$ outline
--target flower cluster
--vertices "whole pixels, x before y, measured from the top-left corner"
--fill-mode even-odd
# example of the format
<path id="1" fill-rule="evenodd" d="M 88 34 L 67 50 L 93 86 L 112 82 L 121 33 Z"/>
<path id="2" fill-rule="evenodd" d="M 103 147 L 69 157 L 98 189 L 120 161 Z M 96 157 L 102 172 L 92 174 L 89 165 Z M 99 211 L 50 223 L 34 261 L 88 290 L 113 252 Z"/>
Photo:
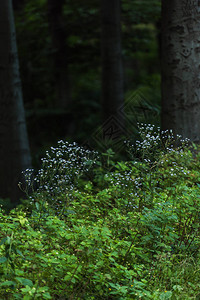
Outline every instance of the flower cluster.
<path id="1" fill-rule="evenodd" d="M 130 200 L 128 202 L 136 207 L 137 199 L 141 198 L 152 199 L 154 192 L 157 196 L 162 189 L 162 185 L 167 185 L 186 176 L 187 177 L 190 173 L 185 160 L 189 161 L 191 153 L 187 151 L 189 143 L 189 139 L 182 139 L 180 135 L 174 136 L 172 130 L 161 131 L 160 128 L 149 124 L 140 124 L 139 129 L 140 138 L 134 143 L 126 142 L 128 147 L 128 151 L 133 160 L 121 170 L 107 174 L 105 179 L 108 181 L 111 186 L 118 187 L 122 195 Z M 179 139 L 179 147 L 175 142 Z"/>
<path id="2" fill-rule="evenodd" d="M 109 185 L 120 189 L 118 189 L 121 195 L 122 196 L 132 201 L 128 204 L 133 204 L 135 200 L 136 197 L 139 197 L 140 192 L 144 182 L 144 178 L 143 178 L 141 173 L 139 174 L 138 170 L 134 167 L 129 166 L 130 168 L 126 170 L 115 171 L 105 175 L 105 180 L 109 181 Z M 134 165 L 138 163 L 136 162 L 135 161 Z"/>
<path id="3" fill-rule="evenodd" d="M 57 148 L 51 147 L 50 151 L 46 151 L 46 156 L 42 160 L 42 166 L 34 177 L 34 180 L 32 177 L 33 170 L 26 170 L 25 174 L 26 174 L 25 178 L 27 186 L 31 184 L 36 186 L 37 191 L 37 195 L 42 193 L 43 199 L 45 195 L 45 200 L 49 202 L 59 202 L 59 195 L 65 194 L 65 196 L 67 192 L 68 196 L 74 188 L 79 177 L 83 174 L 87 173 L 91 167 L 95 164 L 98 157 L 97 152 L 86 149 L 83 147 L 79 146 L 75 143 L 69 143 L 62 140 L 58 142 Z M 34 183 L 30 183 L 32 179 Z"/>
<path id="4" fill-rule="evenodd" d="M 79 146 L 75 142 L 71 144 L 65 141 L 58 141 L 58 148 L 51 147 L 51 150 L 46 152 L 46 157 L 42 159 L 42 167 L 39 171 L 37 177 L 37 182 L 41 184 L 46 189 L 50 183 L 52 189 L 65 185 L 63 186 L 74 184 L 76 180 L 79 176 L 85 172 L 88 172 L 90 167 L 94 164 L 97 157 L 97 152 L 92 151 Z"/>
<path id="5" fill-rule="evenodd" d="M 159 156 L 165 153 L 180 152 L 184 147 L 188 147 L 190 143 L 190 140 L 186 138 L 184 140 L 181 135 L 174 135 L 172 130 L 161 131 L 160 127 L 156 127 L 155 125 L 149 124 L 138 123 L 138 130 L 139 138 L 132 144 L 130 141 L 126 142 L 128 149 L 130 155 L 139 158 L 143 161 L 150 163 L 156 159 L 157 160 Z"/>
<path id="6" fill-rule="evenodd" d="M 24 171 L 22 171 L 22 174 L 24 178 L 24 182 L 25 181 L 28 188 L 31 188 L 33 184 L 34 169 L 27 169 Z"/>

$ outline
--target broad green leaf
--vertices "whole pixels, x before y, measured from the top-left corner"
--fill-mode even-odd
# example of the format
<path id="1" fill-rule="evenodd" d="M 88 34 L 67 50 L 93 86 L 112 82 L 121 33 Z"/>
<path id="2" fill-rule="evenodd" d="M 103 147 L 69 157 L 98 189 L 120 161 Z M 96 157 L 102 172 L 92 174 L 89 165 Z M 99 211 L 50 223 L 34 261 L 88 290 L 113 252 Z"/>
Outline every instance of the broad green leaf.
<path id="1" fill-rule="evenodd" d="M 21 277 L 16 277 L 16 280 L 20 282 L 22 285 L 32 287 L 33 286 L 33 282 L 31 280 Z"/>
<path id="2" fill-rule="evenodd" d="M 0 286 L 12 286 L 17 284 L 13 281 L 4 281 L 6 282 L 0 283 Z"/>
<path id="3" fill-rule="evenodd" d="M 3 263 L 7 261 L 7 258 L 5 257 L 0 257 L 0 263 Z"/>

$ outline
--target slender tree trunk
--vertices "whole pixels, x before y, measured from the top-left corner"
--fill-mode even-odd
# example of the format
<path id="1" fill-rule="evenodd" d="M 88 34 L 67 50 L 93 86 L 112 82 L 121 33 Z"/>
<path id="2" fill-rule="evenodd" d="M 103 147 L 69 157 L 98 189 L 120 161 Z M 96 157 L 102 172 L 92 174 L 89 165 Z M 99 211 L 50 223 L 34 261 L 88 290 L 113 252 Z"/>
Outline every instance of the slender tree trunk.
<path id="1" fill-rule="evenodd" d="M 24 110 L 19 68 L 14 21 L 12 4 L 12 0 L 2 0 L 0 6 L 0 45 L 1 43 L 0 52 L 0 197 L 9 197 L 13 202 L 17 202 L 21 194 L 18 185 L 21 176 L 21 172 L 26 169 L 31 167 L 31 159 L 28 141 Z"/>
<path id="2" fill-rule="evenodd" d="M 102 64 L 102 96 L 103 116 L 103 120 L 106 121 L 113 116 L 117 119 L 119 129 L 121 130 L 124 124 L 123 106 L 124 104 L 123 81 L 122 51 L 121 50 L 121 29 L 120 6 L 120 0 L 101 0 L 101 11 L 102 35 L 101 42 Z"/>
<path id="3" fill-rule="evenodd" d="M 64 0 L 48 0 L 48 12 L 49 26 L 52 40 L 52 44 L 54 51 L 54 56 L 55 74 L 55 78 L 56 92 L 58 100 L 57 102 L 61 108 L 68 108 L 71 101 L 70 83 L 68 71 L 68 48 L 66 42 L 66 31 L 64 28 L 62 13 L 64 2 Z"/>
<path id="4" fill-rule="evenodd" d="M 190 138 L 193 142 L 200 143 L 200 1 L 196 0 L 162 0 L 162 129 L 172 129 L 175 134 L 180 134 L 184 137 Z"/>

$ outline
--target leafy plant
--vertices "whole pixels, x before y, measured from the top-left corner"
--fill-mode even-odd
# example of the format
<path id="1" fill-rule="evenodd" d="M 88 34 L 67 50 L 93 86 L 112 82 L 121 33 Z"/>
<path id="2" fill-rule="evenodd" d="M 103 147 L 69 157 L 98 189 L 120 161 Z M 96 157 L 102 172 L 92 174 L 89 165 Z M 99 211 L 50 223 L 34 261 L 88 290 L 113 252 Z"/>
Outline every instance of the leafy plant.
<path id="1" fill-rule="evenodd" d="M 43 162 L 44 168 L 37 174 L 41 175 L 41 186 L 29 197 L 33 203 L 27 211 L 26 202 L 6 215 L 1 209 L 0 216 L 0 273 L 0 296 L 4 299 L 169 299 L 192 299 L 199 296 L 200 230 L 199 225 L 200 195 L 199 190 L 200 182 L 198 153 L 195 157 L 189 147 L 184 143 L 177 148 L 172 142 L 172 136 L 167 135 L 165 140 L 157 129 L 148 125 L 144 128 L 153 131 L 148 135 L 142 135 L 140 140 L 128 148 L 132 156 L 130 161 L 113 162 L 113 152 L 109 151 L 104 157 L 106 164 L 112 165 L 112 169 L 103 167 L 102 160 L 91 159 L 90 170 L 91 176 L 87 177 L 84 172 L 88 170 L 88 159 L 91 153 L 83 151 L 75 146 L 62 148 L 63 141 L 58 148 L 52 148 Z M 74 177 L 69 175 L 72 170 L 77 172 Z M 64 209 L 62 214 L 58 213 L 60 206 Z M 59 186 L 62 177 L 67 180 Z"/>

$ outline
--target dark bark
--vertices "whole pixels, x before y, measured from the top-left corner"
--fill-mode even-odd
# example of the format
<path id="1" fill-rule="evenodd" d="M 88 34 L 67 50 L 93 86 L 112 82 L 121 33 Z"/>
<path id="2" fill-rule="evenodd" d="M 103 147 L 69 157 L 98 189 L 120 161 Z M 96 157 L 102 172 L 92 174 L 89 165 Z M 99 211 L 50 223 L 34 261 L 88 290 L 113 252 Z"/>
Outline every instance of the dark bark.
<path id="1" fill-rule="evenodd" d="M 200 143 L 200 37 L 200 6 L 199 1 L 167 0 L 163 0 L 162 3 L 162 129 L 172 129 L 175 134 L 179 134 L 186 138 L 190 138 L 193 142 Z"/>
<path id="2" fill-rule="evenodd" d="M 70 81 L 68 71 L 68 60 L 69 50 L 66 43 L 67 35 L 66 30 L 64 27 L 62 12 L 64 3 L 64 0 L 48 0 L 48 13 L 49 27 L 52 40 L 53 54 L 54 63 L 55 71 L 55 86 L 57 98 L 57 104 L 62 108 L 68 108 L 71 101 L 70 88 Z"/>
<path id="3" fill-rule="evenodd" d="M 12 0 L 2 0 L 0 7 L 0 45 L 1 43 L 0 52 L 0 158 L 0 197 L 4 198 L 9 197 L 12 202 L 18 202 L 21 193 L 18 187 L 18 183 L 21 177 L 21 172 L 26 169 L 31 167 L 31 160 L 26 126 L 24 109 L 22 95 L 21 83 L 19 73 L 19 67 L 16 42 L 15 29 L 12 6 Z"/>
<path id="4" fill-rule="evenodd" d="M 101 41 L 102 71 L 102 96 L 103 118 L 104 122 L 108 120 L 110 117 L 114 116 L 118 122 L 119 130 L 123 131 L 124 122 L 123 107 L 124 103 L 123 82 L 122 52 L 121 47 L 121 28 L 120 5 L 120 0 L 101 0 L 101 24 L 102 28 Z"/>
<path id="5" fill-rule="evenodd" d="M 14 10 L 20 10 L 24 4 L 24 0 L 13 0 L 13 6 Z"/>

